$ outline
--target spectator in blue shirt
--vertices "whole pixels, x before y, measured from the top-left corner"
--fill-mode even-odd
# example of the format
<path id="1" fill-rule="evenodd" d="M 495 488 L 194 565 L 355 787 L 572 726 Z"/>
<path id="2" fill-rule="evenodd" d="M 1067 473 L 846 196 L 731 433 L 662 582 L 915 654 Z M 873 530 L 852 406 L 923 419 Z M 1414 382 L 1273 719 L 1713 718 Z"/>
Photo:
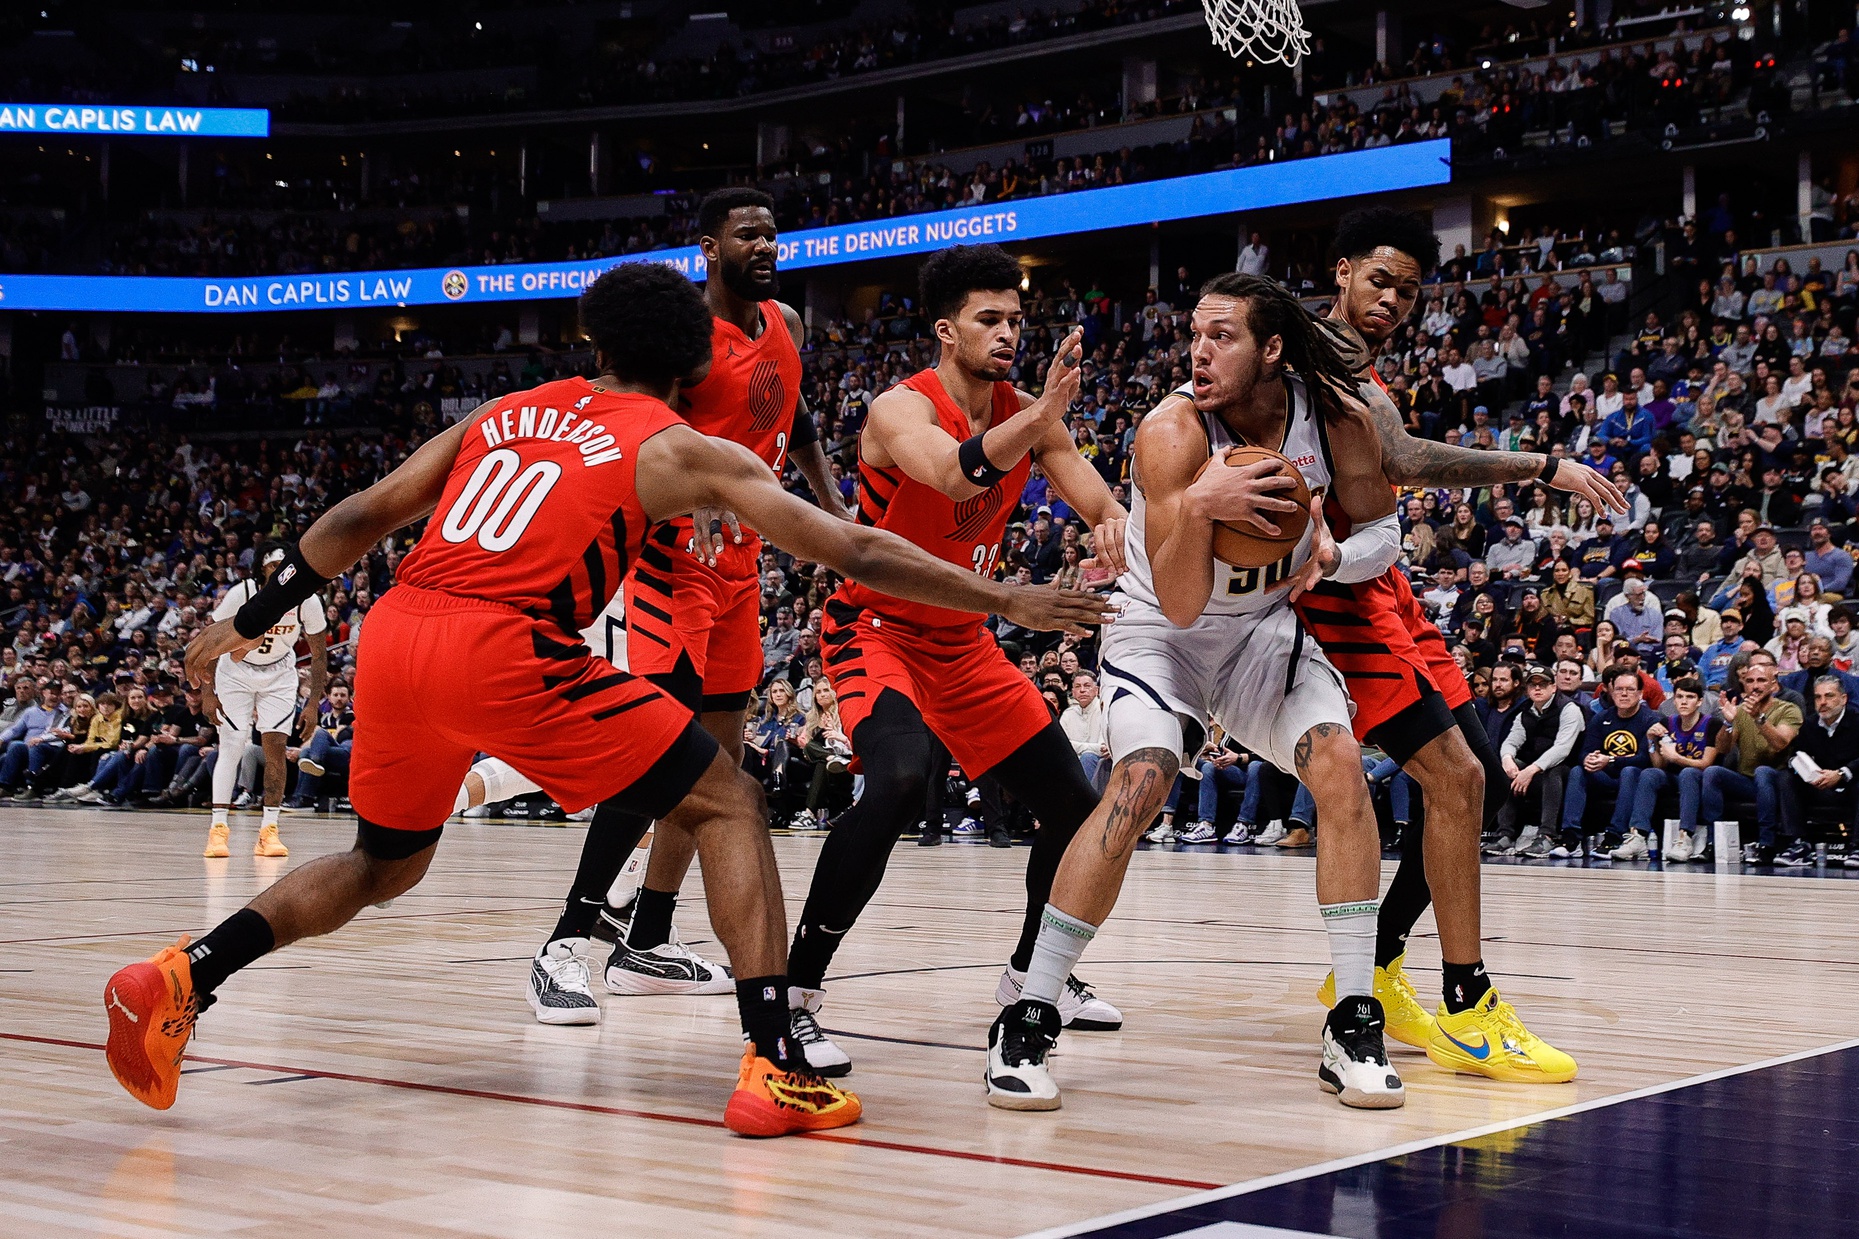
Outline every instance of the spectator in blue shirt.
<path id="1" fill-rule="evenodd" d="M 1706 688 L 1715 691 L 1720 690 L 1726 682 L 1732 661 L 1745 645 L 1742 614 L 1734 608 L 1727 608 L 1720 613 L 1721 639 L 1704 649 L 1699 661 L 1700 676 Z"/>
<path id="2" fill-rule="evenodd" d="M 1827 592 L 1844 596 L 1849 593 L 1854 569 L 1854 559 L 1850 554 L 1832 542 L 1828 523 L 1823 519 L 1815 519 L 1809 526 L 1810 545 L 1807 550 L 1805 564 L 1807 570 L 1819 577 L 1823 589 Z"/>
<path id="3" fill-rule="evenodd" d="M 1610 704 L 1589 721 L 1580 748 L 1580 769 L 1571 771 L 1562 817 L 1562 848 L 1578 847 L 1582 823 L 1590 793 L 1617 794 L 1616 805 L 1607 836 L 1616 843 L 1627 831 L 1639 772 L 1651 767 L 1651 746 L 1646 733 L 1659 717 L 1643 702 L 1639 670 L 1615 664 L 1603 676 Z"/>
<path id="4" fill-rule="evenodd" d="M 1605 618 L 1614 624 L 1619 639 L 1631 642 L 1643 657 L 1651 657 L 1659 648 L 1663 637 L 1664 615 L 1658 600 L 1650 596 L 1645 580 L 1630 574 L 1623 585 L 1621 596 L 1608 607 Z"/>
<path id="5" fill-rule="evenodd" d="M 24 703 L 11 724 L 0 735 L 0 747 L 5 751 L 0 758 L 0 786 L 9 792 L 16 790 L 28 770 L 32 749 L 47 738 L 52 728 L 60 723 L 65 714 L 57 696 L 44 693 L 31 681 L 22 678 L 16 690 L 16 697 Z"/>
<path id="6" fill-rule="evenodd" d="M 1655 431 L 1655 424 L 1652 416 L 1639 408 L 1637 392 L 1630 388 L 1622 392 L 1622 407 L 1603 420 L 1599 437 L 1607 443 L 1610 454 L 1616 458 L 1639 455 L 1650 449 Z"/>

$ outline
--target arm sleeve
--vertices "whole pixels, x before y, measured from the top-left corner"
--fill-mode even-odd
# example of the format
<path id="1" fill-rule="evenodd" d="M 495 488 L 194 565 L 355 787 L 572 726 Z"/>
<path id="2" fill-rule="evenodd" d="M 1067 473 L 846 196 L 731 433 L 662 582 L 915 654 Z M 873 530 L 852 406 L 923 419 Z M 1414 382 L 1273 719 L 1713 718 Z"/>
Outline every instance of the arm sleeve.
<path id="1" fill-rule="evenodd" d="M 1346 584 L 1366 582 L 1380 577 L 1398 560 L 1401 548 L 1401 535 L 1397 517 L 1391 513 L 1366 525 L 1359 526 L 1339 545 L 1340 561 L 1333 579 Z"/>
<path id="2" fill-rule="evenodd" d="M 818 441 L 818 432 L 812 415 L 804 399 L 797 399 L 790 434 L 789 449 L 791 454 L 796 449 Z"/>
<path id="3" fill-rule="evenodd" d="M 1558 724 L 1557 736 L 1549 748 L 1533 763 L 1542 771 L 1565 763 L 1573 755 L 1577 741 L 1582 732 L 1582 711 L 1580 707 L 1568 702 L 1563 708 Z"/>

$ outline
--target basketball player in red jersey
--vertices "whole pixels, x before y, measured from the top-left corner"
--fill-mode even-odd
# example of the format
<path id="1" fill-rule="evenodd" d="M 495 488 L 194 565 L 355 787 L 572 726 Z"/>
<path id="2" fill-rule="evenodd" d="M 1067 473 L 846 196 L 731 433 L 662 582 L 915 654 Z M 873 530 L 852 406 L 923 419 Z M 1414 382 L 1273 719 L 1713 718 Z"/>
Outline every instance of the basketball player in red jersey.
<path id="1" fill-rule="evenodd" d="M 619 267 L 594 282 L 582 299 L 583 325 L 595 341 L 598 379 L 566 379 L 489 403 L 421 448 L 386 479 L 325 513 L 238 616 L 212 625 L 188 649 L 189 678 L 207 684 L 218 656 L 242 657 L 275 621 L 391 532 L 419 519 L 433 518 L 371 615 L 357 670 L 357 711 L 350 794 L 360 820 L 355 848 L 297 868 L 190 948 L 186 941 L 116 973 L 105 986 L 111 1070 L 130 1093 L 156 1109 L 171 1106 L 194 1020 L 228 976 L 282 945 L 339 928 L 364 907 L 398 896 L 424 876 L 472 756 L 483 750 L 534 776 L 565 808 L 600 805 L 661 820 L 666 834 L 691 834 L 703 859 L 712 923 L 742 973 L 736 987 L 747 1044 L 724 1121 L 734 1132 L 766 1136 L 841 1126 L 859 1118 L 859 1100 L 811 1074 L 790 1041 L 781 890 L 755 784 L 680 703 L 654 685 L 593 655 L 578 634 L 640 558 L 651 525 L 705 505 L 728 505 L 789 547 L 908 597 L 1004 611 L 1030 627 L 1072 627 L 1101 618 L 1102 602 L 1079 592 L 1015 590 L 938 560 L 897 538 L 831 519 L 784 492 L 764 464 L 742 448 L 697 434 L 669 408 L 683 380 L 700 377 L 710 358 L 711 317 L 695 287 L 671 268 L 641 263 Z M 611 829 L 599 811 L 590 830 Z"/>
<path id="2" fill-rule="evenodd" d="M 778 301 L 777 232 L 771 197 L 753 188 L 727 188 L 705 196 L 698 208 L 699 238 L 708 267 L 703 296 L 714 319 L 711 369 L 703 379 L 680 389 L 677 410 L 689 424 L 705 435 L 738 443 L 753 452 L 779 481 L 791 458 L 827 514 L 849 521 L 801 390 L 804 328 L 796 311 Z M 763 542 L 726 510 L 714 509 L 666 522 L 651 531 L 624 594 L 628 670 L 656 683 L 690 708 L 724 749 L 740 762 L 747 703 L 763 672 L 758 565 Z M 655 837 L 642 886 L 627 912 L 605 908 L 615 946 L 602 976 L 614 993 L 726 993 L 728 974 L 684 948 L 672 931 L 676 898 L 694 855 L 689 834 Z M 637 816 L 613 832 L 590 832 L 563 913 L 532 966 L 532 1006 L 545 970 L 586 940 L 624 863 L 651 825 Z M 600 1014 L 590 997 L 574 994 L 567 1000 L 585 1004 L 571 1018 L 592 1021 Z M 553 1008 L 537 1007 L 539 1017 L 562 1018 Z"/>
<path id="3" fill-rule="evenodd" d="M 972 779 L 990 775 L 1040 822 L 1024 879 L 1029 901 L 1020 941 L 995 993 L 1004 1006 L 1015 1001 L 1058 862 L 1097 799 L 1066 736 L 1031 682 L 1006 659 L 976 608 L 951 598 L 932 606 L 904 599 L 881 583 L 854 577 L 826 602 L 822 649 L 844 727 L 865 776 L 863 796 L 835 824 L 824 845 L 789 956 L 795 1036 L 814 1069 L 842 1075 L 851 1061 L 818 1027 L 824 974 L 840 942 L 879 886 L 893 845 L 921 810 L 932 769 L 932 732 Z M 875 400 L 860 440 L 860 520 L 904 537 L 943 560 L 987 579 L 995 575 L 1002 535 L 1036 457 L 1058 495 L 1095 528 L 1095 557 L 1113 576 L 1122 572 L 1125 511 L 1075 447 L 1063 417 L 1078 388 L 1077 331 L 1061 342 L 1038 400 L 1006 381 L 1019 350 L 1021 318 L 1019 265 L 997 246 L 955 246 L 929 256 L 920 269 L 921 301 L 941 344 L 940 360 Z M 1059 1011 L 1072 1028 L 1119 1028 L 1122 1014 L 1073 978 Z"/>
<path id="4" fill-rule="evenodd" d="M 1382 748 L 1418 782 L 1425 798 L 1425 825 L 1405 837 L 1400 865 L 1379 910 L 1374 993 L 1386 1012 L 1388 1035 L 1422 1049 L 1443 1066 L 1503 1080 L 1553 1082 L 1574 1078 L 1574 1060 L 1530 1034 L 1488 981 L 1482 961 L 1479 852 L 1481 812 L 1501 804 L 1508 784 L 1471 703 L 1471 694 L 1438 629 L 1425 618 L 1399 565 L 1373 581 L 1352 585 L 1324 581 L 1298 600 L 1300 619 L 1344 676 L 1356 708 L 1353 724 L 1357 737 Z M 1600 509 L 1623 510 L 1622 497 L 1602 475 L 1577 462 L 1544 454 L 1471 450 L 1411 436 L 1367 360 L 1413 311 L 1423 277 L 1437 266 L 1439 242 L 1425 223 L 1398 210 L 1376 207 L 1354 212 L 1340 220 L 1336 234 L 1338 296 L 1329 313 L 1365 340 L 1362 393 L 1382 451 L 1384 472 L 1393 485 L 1480 486 L 1531 480 L 1586 496 Z M 1434 894 L 1444 966 L 1444 1000 L 1436 1015 L 1422 1006 L 1402 967 L 1407 937 Z M 1348 533 L 1351 517 L 1332 497 L 1326 509 L 1338 537 Z M 1334 1002 L 1333 981 L 1327 978 L 1318 995 L 1328 1006 Z"/>

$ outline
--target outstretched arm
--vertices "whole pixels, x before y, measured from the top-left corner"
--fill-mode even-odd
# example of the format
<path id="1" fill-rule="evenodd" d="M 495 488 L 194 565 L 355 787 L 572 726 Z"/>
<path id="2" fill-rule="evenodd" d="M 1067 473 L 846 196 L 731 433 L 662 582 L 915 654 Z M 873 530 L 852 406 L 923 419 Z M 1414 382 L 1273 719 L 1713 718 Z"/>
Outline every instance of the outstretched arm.
<path id="1" fill-rule="evenodd" d="M 844 503 L 842 496 L 832 481 L 829 463 L 818 437 L 805 395 L 797 394 L 792 426 L 789 439 L 791 459 L 806 480 L 820 507 L 830 515 L 848 521 L 855 519 Z M 798 351 L 805 345 L 805 328 L 797 312 L 782 302 L 784 326 Z"/>
<path id="2" fill-rule="evenodd" d="M 784 491 L 761 461 L 741 446 L 703 436 L 686 426 L 672 426 L 648 439 L 640 448 L 637 474 L 640 500 L 649 518 L 657 522 L 701 506 L 729 506 L 770 541 L 798 557 L 822 563 L 874 589 L 905 599 L 982 614 L 999 613 L 1026 628 L 1083 633 L 1084 626 L 1108 621 L 1100 596 L 1086 592 L 1012 587 L 948 563 L 887 532 L 835 519 Z"/>
<path id="3" fill-rule="evenodd" d="M 1548 454 L 1469 449 L 1409 435 L 1403 417 L 1379 386 L 1371 380 L 1362 381 L 1359 393 L 1378 439 L 1387 480 L 1397 485 L 1469 487 L 1533 480 L 1539 476 L 1549 460 Z M 1586 496 L 1600 510 L 1626 512 L 1625 497 L 1607 478 L 1585 465 L 1566 459 L 1559 462 L 1548 484 L 1556 489 Z"/>
<path id="4" fill-rule="evenodd" d="M 1033 451 L 1052 487 L 1066 503 L 1092 526 L 1094 559 L 1097 567 L 1107 569 L 1113 577 L 1121 576 L 1127 566 L 1124 555 L 1124 535 L 1129 513 L 1112 496 L 1102 477 L 1079 453 L 1061 422 L 1050 427 Z M 1022 392 L 1023 401 L 1031 399 Z"/>

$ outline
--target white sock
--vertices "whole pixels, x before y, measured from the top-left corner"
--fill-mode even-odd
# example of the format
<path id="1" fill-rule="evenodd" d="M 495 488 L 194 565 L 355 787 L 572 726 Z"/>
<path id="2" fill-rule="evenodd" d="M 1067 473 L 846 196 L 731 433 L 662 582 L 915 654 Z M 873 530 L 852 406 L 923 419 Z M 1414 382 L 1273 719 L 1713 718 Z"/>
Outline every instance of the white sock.
<path id="1" fill-rule="evenodd" d="M 1379 901 L 1370 900 L 1318 906 L 1331 948 L 1336 995 L 1339 1000 L 1349 996 L 1372 996 L 1372 987 Z"/>
<path id="2" fill-rule="evenodd" d="M 261 827 L 275 827 L 279 824 L 280 810 L 280 805 L 264 805 L 262 811 Z"/>
<path id="3" fill-rule="evenodd" d="M 606 906 L 617 909 L 623 908 L 637 893 L 644 881 L 654 833 L 649 830 L 637 847 L 633 850 L 606 894 L 605 899 Z"/>
<path id="4" fill-rule="evenodd" d="M 212 809 L 212 817 L 211 826 L 228 827 L 228 808 L 223 805 L 215 805 Z"/>
<path id="5" fill-rule="evenodd" d="M 1056 1007 L 1075 964 L 1097 932 L 1097 926 L 1070 916 L 1046 903 L 1022 991 L 1022 998 L 1041 1001 Z"/>

